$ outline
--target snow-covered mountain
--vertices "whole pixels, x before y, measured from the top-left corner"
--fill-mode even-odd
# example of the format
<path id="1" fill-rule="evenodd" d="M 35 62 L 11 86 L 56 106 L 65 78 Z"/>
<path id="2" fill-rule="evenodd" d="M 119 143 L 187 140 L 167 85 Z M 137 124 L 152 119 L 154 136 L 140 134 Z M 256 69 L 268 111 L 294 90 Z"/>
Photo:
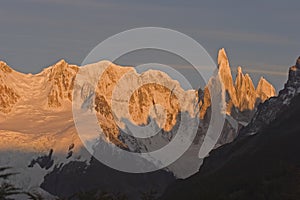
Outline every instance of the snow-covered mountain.
<path id="1" fill-rule="evenodd" d="M 51 81 L 51 73 L 55 66 L 49 68 L 36 75 L 19 73 L 11 69 L 2 61 L 0 73 L 1 88 L 6 88 L 0 95 L 1 102 L 0 123 L 0 166 L 12 166 L 18 174 L 10 179 L 18 186 L 27 190 L 37 189 L 43 181 L 43 177 L 52 170 L 55 165 L 61 163 L 66 163 L 71 160 L 80 158 L 84 160 L 88 159 L 90 155 L 82 149 L 82 145 L 74 125 L 71 109 L 71 102 L 68 98 L 64 99 L 59 99 L 61 106 L 60 108 L 54 108 L 48 103 L 51 98 L 51 94 L 59 82 Z M 69 154 L 73 154 L 73 158 L 67 158 Z M 69 149 L 70 145 L 73 148 Z"/>
<path id="2" fill-rule="evenodd" d="M 64 101 L 67 100 L 72 101 L 72 95 L 75 77 L 78 70 L 78 67 L 74 65 L 70 65 L 63 60 L 61 60 L 53 66 L 46 69 L 40 74 L 45 77 L 45 83 L 47 86 L 48 92 L 47 90 L 48 96 L 48 106 L 51 108 L 55 107 L 53 108 L 61 107 Z"/>
<path id="3" fill-rule="evenodd" d="M 79 66 L 71 65 L 63 60 L 35 75 L 19 73 L 10 68 L 6 63 L 0 61 L 0 165 L 12 166 L 17 171 L 21 173 L 14 178 L 20 187 L 29 189 L 36 188 L 43 184 L 45 189 L 57 195 L 61 194 L 46 180 L 53 180 L 52 174 L 64 173 L 73 162 L 81 163 L 86 169 L 91 163 L 91 156 L 84 148 L 75 128 L 72 112 L 72 98 L 75 78 L 79 70 Z M 197 136 L 192 146 L 181 159 L 167 169 L 179 177 L 185 177 L 193 172 L 193 168 L 198 170 L 201 160 L 195 161 L 198 157 L 199 147 L 207 130 L 210 119 L 210 96 L 208 88 L 215 86 L 209 85 L 202 89 L 185 91 L 177 80 L 172 80 L 167 74 L 156 70 L 150 70 L 138 75 L 133 67 L 119 66 L 107 61 L 93 64 L 105 68 L 98 82 L 96 91 L 91 91 L 90 85 L 85 85 L 80 92 L 82 106 L 95 109 L 97 113 L 97 118 L 105 136 L 109 141 L 126 150 L 140 152 L 154 150 L 166 144 L 171 140 L 179 122 L 178 114 L 183 111 L 191 119 L 200 118 Z M 258 104 L 275 95 L 275 91 L 272 85 L 262 78 L 259 82 L 256 90 L 249 75 L 242 73 L 241 66 L 237 70 L 237 78 L 233 80 L 229 63 L 225 50 L 221 49 L 218 55 L 218 63 L 219 71 L 217 75 L 223 84 L 226 91 L 226 100 L 227 108 L 225 124 L 218 146 L 232 141 L 236 136 L 239 129 L 249 122 Z M 124 118 L 136 125 L 144 125 L 148 123 L 149 118 L 154 119 L 155 124 L 160 130 L 156 137 L 139 140 L 123 132 L 129 128 L 124 122 Z M 114 91 L 123 91 L 138 84 L 143 85 L 131 94 L 128 102 L 123 102 L 124 93 Z M 183 170 L 186 163 L 190 163 L 191 171 Z M 289 84 L 289 89 L 296 83 L 298 79 Z M 156 180 L 152 180 L 152 184 L 156 184 Z M 170 177 L 169 173 L 162 176 Z M 155 83 L 162 82 L 164 86 Z M 94 93 L 94 99 L 89 99 Z M 295 76 L 290 71 L 290 76 Z M 190 124 L 184 124 L 188 128 Z"/>

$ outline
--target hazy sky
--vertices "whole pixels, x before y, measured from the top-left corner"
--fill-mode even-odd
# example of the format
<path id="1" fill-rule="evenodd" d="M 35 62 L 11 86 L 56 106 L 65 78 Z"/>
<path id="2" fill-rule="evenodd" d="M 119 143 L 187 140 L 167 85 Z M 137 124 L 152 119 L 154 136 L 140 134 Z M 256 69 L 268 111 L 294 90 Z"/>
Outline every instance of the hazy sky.
<path id="1" fill-rule="evenodd" d="M 289 66 L 293 65 L 296 59 L 300 54 L 300 24 L 300 1 L 290 1 L 275 0 L 263 1 L 204 1 L 194 0 L 190 1 L 168 0 L 131 0 L 124 0 L 120 1 L 110 0 L 99 1 L 91 0 L 1 0 L 0 7 L 0 59 L 5 61 L 18 71 L 35 73 L 63 58 L 71 63 L 80 64 L 89 51 L 100 42 L 112 35 L 132 28 L 148 26 L 156 26 L 174 29 L 184 33 L 192 37 L 205 47 L 212 57 L 216 59 L 218 49 L 222 47 L 226 48 L 232 67 L 236 68 L 239 64 L 247 71 L 255 76 L 264 74 L 277 88 L 281 87 L 286 78 L 286 73 Z"/>

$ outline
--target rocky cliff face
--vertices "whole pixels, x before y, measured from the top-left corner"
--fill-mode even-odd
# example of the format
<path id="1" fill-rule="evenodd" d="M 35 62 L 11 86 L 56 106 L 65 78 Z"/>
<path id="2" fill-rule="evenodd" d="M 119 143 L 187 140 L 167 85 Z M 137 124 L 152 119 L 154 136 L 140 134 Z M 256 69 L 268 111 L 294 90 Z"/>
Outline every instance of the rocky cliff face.
<path id="1" fill-rule="evenodd" d="M 263 102 L 271 97 L 275 96 L 276 93 L 275 92 L 274 88 L 267 80 L 262 77 L 261 77 L 258 84 L 256 89 L 256 93 L 259 98 L 260 101 Z"/>
<path id="2" fill-rule="evenodd" d="M 275 95 L 276 93 L 274 87 L 266 80 L 262 77 L 259 82 L 256 89 L 254 85 L 249 74 L 243 74 L 241 66 L 237 68 L 237 74 L 235 80 L 233 80 L 228 58 L 226 54 L 225 49 L 221 49 L 218 54 L 218 64 L 219 70 L 218 75 L 224 84 L 224 88 L 226 93 L 227 114 L 233 116 L 237 120 L 246 122 L 251 119 L 251 117 L 254 113 L 258 104 Z M 210 107 L 210 101 L 209 92 L 207 87 L 203 90 L 199 90 L 200 106 L 200 118 L 203 119 L 206 113 L 207 108 Z"/>
<path id="3" fill-rule="evenodd" d="M 75 78 L 78 70 L 78 67 L 74 65 L 70 65 L 63 60 L 59 61 L 59 62 L 43 71 L 42 73 L 44 74 L 45 78 L 45 82 L 49 88 L 48 95 L 48 105 L 50 108 L 54 108 L 61 107 L 64 101 L 67 100 L 72 101 L 72 94 L 74 83 Z"/>
<path id="4" fill-rule="evenodd" d="M 256 92 L 255 88 L 251 79 L 249 75 L 248 74 L 244 75 L 242 71 L 241 67 L 238 67 L 237 75 L 235 83 L 236 97 L 237 101 L 236 104 L 232 104 L 235 106 L 241 111 L 250 110 L 254 110 L 257 98 L 263 101 Z M 269 95 L 269 97 L 275 95 L 273 94 L 275 93 Z M 274 92 L 274 88 L 273 87 L 273 92 Z"/>
<path id="5" fill-rule="evenodd" d="M 0 61 L 0 112 L 5 113 L 9 113 L 13 107 L 16 102 L 17 104 L 17 102 L 20 97 L 16 90 L 13 88 L 9 82 L 10 80 L 11 82 L 11 76 L 13 76 L 13 70 L 4 62 Z"/>
<path id="6" fill-rule="evenodd" d="M 227 110 L 227 111 L 230 115 L 231 110 L 233 105 L 236 106 L 238 105 L 238 101 L 236 93 L 236 90 L 233 84 L 233 80 L 231 72 L 231 67 L 230 69 L 229 61 L 226 54 L 225 49 L 220 49 L 218 55 L 218 61 L 219 75 L 222 82 L 223 82 L 226 94 Z"/>
<path id="7" fill-rule="evenodd" d="M 238 66 L 236 79 L 234 85 L 232 78 L 231 71 L 226 53 L 224 49 L 220 49 L 218 59 L 219 71 L 220 77 L 224 84 L 227 96 L 227 112 L 230 114 L 234 108 L 240 111 L 254 110 L 258 102 L 263 102 L 267 99 L 275 95 L 276 93 L 274 87 L 267 81 L 263 78 L 261 78 L 256 89 L 255 88 L 253 83 L 249 75 L 250 74 L 243 74 L 241 67 Z"/>

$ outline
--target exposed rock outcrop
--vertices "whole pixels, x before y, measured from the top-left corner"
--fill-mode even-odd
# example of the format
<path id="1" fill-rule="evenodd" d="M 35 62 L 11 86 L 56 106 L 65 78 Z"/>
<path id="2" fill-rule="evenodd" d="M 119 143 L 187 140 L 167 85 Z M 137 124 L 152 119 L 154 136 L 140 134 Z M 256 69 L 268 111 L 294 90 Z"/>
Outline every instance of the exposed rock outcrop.
<path id="1" fill-rule="evenodd" d="M 258 94 L 256 93 L 255 88 L 251 79 L 249 75 L 248 74 L 244 75 L 242 71 L 241 67 L 238 67 L 238 70 L 236 79 L 235 84 L 236 94 L 237 104 L 235 105 L 240 111 L 251 110 L 255 109 L 256 99 L 259 98 Z M 270 94 L 273 95 L 275 94 Z"/>
<path id="2" fill-rule="evenodd" d="M 276 94 L 274 87 L 265 79 L 262 77 L 261 77 L 258 84 L 256 89 L 256 93 L 260 100 L 263 102 Z"/>
<path id="3" fill-rule="evenodd" d="M 237 73 L 235 81 L 233 80 L 228 58 L 226 54 L 225 49 L 220 49 L 218 55 L 218 66 L 219 70 L 218 75 L 224 84 L 224 88 L 226 93 L 226 106 L 227 114 L 232 116 L 238 121 L 248 122 L 251 118 L 255 111 L 258 104 L 275 95 L 276 93 L 274 87 L 267 81 L 262 77 L 259 82 L 256 89 L 254 85 L 249 74 L 243 74 L 241 66 L 237 68 Z M 199 90 L 198 93 L 202 95 L 199 96 L 200 108 L 200 118 L 203 119 L 210 104 L 210 100 L 209 91 L 207 87 L 203 90 Z"/>
<path id="4" fill-rule="evenodd" d="M 63 101 L 66 100 L 72 101 L 72 94 L 74 83 L 75 78 L 78 70 L 78 67 L 74 65 L 70 65 L 63 60 L 62 60 L 57 63 L 51 67 L 47 68 L 44 72 L 47 78 L 46 80 L 46 84 L 49 85 L 50 89 L 48 93 L 48 106 L 56 108 L 62 106 Z"/>
<path id="5" fill-rule="evenodd" d="M 13 70 L 4 62 L 0 61 L 0 112 L 5 113 L 9 113 L 13 107 L 15 103 L 19 100 L 20 96 L 15 89 L 8 84 L 8 83 L 10 80 L 10 76 L 12 76 Z"/>

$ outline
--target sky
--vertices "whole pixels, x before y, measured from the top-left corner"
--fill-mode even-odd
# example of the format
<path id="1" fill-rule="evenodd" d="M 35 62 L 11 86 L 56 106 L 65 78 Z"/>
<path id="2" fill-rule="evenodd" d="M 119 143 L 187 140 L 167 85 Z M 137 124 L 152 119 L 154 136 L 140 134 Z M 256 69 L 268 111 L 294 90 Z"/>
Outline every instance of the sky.
<path id="1" fill-rule="evenodd" d="M 282 88 L 287 76 L 288 67 L 295 64 L 296 59 L 300 54 L 300 27 L 299 23 L 300 17 L 300 1 L 283 1 L 279 0 L 255 1 L 205 1 L 193 0 L 189 1 L 171 0 L 154 0 L 150 1 L 144 0 L 105 0 L 101 1 L 91 0 L 1 0 L 0 7 L 0 59 L 8 63 L 12 68 L 25 73 L 38 73 L 44 68 L 53 64 L 62 58 L 71 63 L 80 65 L 85 57 L 98 43 L 115 34 L 129 29 L 148 26 L 170 28 L 181 32 L 193 38 L 203 46 L 215 61 L 219 49 L 225 47 L 233 70 L 239 65 L 253 77 L 255 83 L 260 75 L 265 77 L 278 89 Z"/>

